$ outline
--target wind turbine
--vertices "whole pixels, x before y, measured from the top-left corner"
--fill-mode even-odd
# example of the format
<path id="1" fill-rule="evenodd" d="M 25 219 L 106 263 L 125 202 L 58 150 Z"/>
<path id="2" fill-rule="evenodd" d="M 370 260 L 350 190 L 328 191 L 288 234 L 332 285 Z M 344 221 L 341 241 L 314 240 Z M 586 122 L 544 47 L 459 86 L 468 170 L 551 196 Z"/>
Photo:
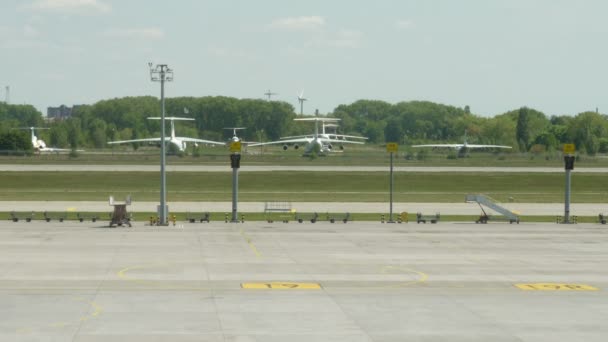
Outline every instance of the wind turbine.
<path id="1" fill-rule="evenodd" d="M 278 95 L 278 93 L 271 92 L 271 91 L 269 88 L 268 91 L 265 93 L 263 94 L 268 97 L 268 101 L 272 100 L 271 99 L 271 96 Z"/>
<path id="2" fill-rule="evenodd" d="M 300 114 L 303 115 L 303 107 L 304 101 L 306 101 L 309 99 L 305 98 L 304 97 L 304 91 L 302 90 L 300 94 L 297 97 L 300 104 L 300 110 L 301 108 Z"/>

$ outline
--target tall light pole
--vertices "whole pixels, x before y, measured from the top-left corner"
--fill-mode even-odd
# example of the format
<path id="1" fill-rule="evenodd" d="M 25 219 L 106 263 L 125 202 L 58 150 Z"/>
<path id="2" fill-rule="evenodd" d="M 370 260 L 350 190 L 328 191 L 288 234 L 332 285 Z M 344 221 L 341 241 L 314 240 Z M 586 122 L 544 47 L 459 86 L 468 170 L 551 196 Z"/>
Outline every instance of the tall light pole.
<path id="1" fill-rule="evenodd" d="M 161 173 L 160 192 L 159 221 L 159 225 L 168 225 L 167 216 L 166 191 L 165 155 L 166 157 L 165 126 L 165 109 L 164 86 L 165 81 L 173 81 L 173 71 L 165 64 L 158 64 L 153 69 L 153 64 L 149 63 L 151 81 L 161 82 L 161 154 L 160 169 Z"/>

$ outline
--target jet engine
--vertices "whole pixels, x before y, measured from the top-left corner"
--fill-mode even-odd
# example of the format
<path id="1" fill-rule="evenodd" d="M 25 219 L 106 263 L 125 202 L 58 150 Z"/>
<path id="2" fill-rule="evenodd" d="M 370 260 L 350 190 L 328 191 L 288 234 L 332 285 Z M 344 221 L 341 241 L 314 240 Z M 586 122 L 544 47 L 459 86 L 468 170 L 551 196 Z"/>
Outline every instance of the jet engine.
<path id="1" fill-rule="evenodd" d="M 283 150 L 287 150 L 288 148 L 289 147 L 285 144 L 284 146 L 283 144 Z"/>
<path id="2" fill-rule="evenodd" d="M 295 150 L 298 150 L 299 149 L 299 145 L 297 144 L 295 144 L 294 147 Z"/>
<path id="3" fill-rule="evenodd" d="M 344 150 L 344 146 L 342 145 L 339 146 L 340 150 Z"/>
<path id="4" fill-rule="evenodd" d="M 333 149 L 333 146 L 330 144 L 328 144 L 327 147 L 330 151 L 331 150 Z"/>

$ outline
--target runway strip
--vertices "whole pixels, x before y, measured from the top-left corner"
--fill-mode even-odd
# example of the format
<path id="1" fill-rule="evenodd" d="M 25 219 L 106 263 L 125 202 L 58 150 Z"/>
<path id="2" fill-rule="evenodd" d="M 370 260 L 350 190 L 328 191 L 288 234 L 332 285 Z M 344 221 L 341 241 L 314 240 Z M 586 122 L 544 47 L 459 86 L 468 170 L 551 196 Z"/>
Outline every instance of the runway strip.
<path id="1" fill-rule="evenodd" d="M 159 165 L 81 165 L 59 164 L 23 165 L 17 164 L 0 164 L 0 172 L 118 172 L 159 172 Z M 474 172 L 495 173 L 499 172 L 510 173 L 564 173 L 563 167 L 455 167 L 433 166 L 429 167 L 415 166 L 396 166 L 394 172 L 419 172 L 423 173 L 440 172 L 448 172 L 457 173 Z M 388 166 L 317 166 L 299 165 L 289 166 L 267 165 L 248 165 L 243 163 L 240 172 L 296 171 L 319 172 L 388 172 Z M 228 162 L 224 165 L 166 165 L 167 172 L 232 172 Z M 577 168 L 573 173 L 608 173 L 608 168 Z"/>

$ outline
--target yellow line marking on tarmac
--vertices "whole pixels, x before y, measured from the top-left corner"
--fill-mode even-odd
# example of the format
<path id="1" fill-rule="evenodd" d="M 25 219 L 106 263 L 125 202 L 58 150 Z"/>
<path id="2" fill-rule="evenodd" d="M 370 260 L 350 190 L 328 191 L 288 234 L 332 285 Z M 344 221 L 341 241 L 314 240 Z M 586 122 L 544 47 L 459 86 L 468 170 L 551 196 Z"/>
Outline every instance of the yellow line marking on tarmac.
<path id="1" fill-rule="evenodd" d="M 171 264 L 163 263 L 158 263 L 156 264 L 144 265 L 132 266 L 124 268 L 117 272 L 117 276 L 121 279 L 130 282 L 148 287 L 151 287 L 156 290 L 178 290 L 195 291 L 208 290 L 204 287 L 174 286 L 165 286 L 157 280 L 150 280 L 135 278 L 128 275 L 127 273 L 131 271 L 138 270 L 164 267 L 168 268 Z"/>
<path id="2" fill-rule="evenodd" d="M 74 301 L 83 302 L 87 304 L 94 309 L 93 312 L 87 315 L 83 316 L 78 319 L 78 322 L 87 321 L 92 318 L 96 318 L 103 312 L 103 308 L 95 302 L 83 297 L 73 297 Z M 75 322 L 55 322 L 47 325 L 47 326 L 53 328 L 59 328 L 57 329 L 68 327 L 77 323 Z M 16 330 L 16 334 L 26 334 L 31 333 L 33 329 L 27 328 L 20 328 Z"/>
<path id="3" fill-rule="evenodd" d="M 243 237 L 254 253 L 258 258 L 262 256 L 261 254 L 253 243 L 251 238 L 245 233 L 243 229 L 240 229 L 240 233 L 242 237 Z"/>
<path id="4" fill-rule="evenodd" d="M 241 286 L 244 289 L 263 289 L 286 290 L 317 290 L 321 289 L 320 284 L 316 283 L 309 283 L 287 282 L 269 282 L 265 283 L 242 283 Z"/>
<path id="5" fill-rule="evenodd" d="M 521 283 L 519 284 L 513 284 L 518 288 L 525 291 L 598 291 L 599 289 L 590 285 L 578 284 L 551 283 L 533 283 L 527 284 Z"/>
<path id="6" fill-rule="evenodd" d="M 401 287 L 408 286 L 416 284 L 420 284 L 424 283 L 428 280 L 429 276 L 425 273 L 412 269 L 400 266 L 392 266 L 388 265 L 390 266 L 384 266 L 382 269 L 382 273 L 387 273 L 391 270 L 396 270 L 403 271 L 409 273 L 413 273 L 419 276 L 419 278 L 415 280 L 403 283 L 398 284 L 390 287 Z"/>

